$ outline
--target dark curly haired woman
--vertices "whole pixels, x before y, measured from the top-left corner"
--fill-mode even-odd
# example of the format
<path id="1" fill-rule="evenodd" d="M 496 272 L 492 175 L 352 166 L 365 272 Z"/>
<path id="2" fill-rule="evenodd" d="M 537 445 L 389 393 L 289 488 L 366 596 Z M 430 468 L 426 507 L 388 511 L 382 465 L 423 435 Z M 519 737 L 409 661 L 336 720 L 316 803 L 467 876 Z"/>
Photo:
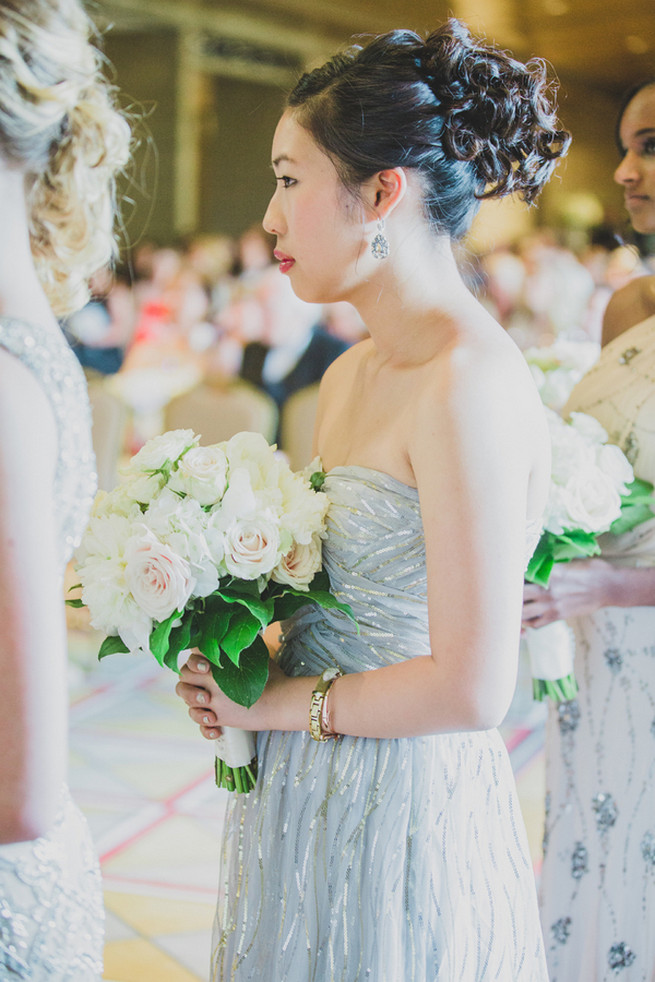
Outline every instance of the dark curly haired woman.
<path id="1" fill-rule="evenodd" d="M 548 438 L 541 405 L 520 351 L 465 287 L 453 258 L 452 241 L 465 234 L 482 198 L 517 193 L 533 201 L 568 145 L 568 136 L 558 128 L 542 64 L 524 65 L 473 38 L 462 24 L 452 20 L 425 40 L 406 30 L 393 32 L 336 58 L 300 80 L 275 133 L 272 157 L 277 186 L 263 223 L 276 238 L 280 268 L 302 300 L 351 302 L 371 333 L 332 364 L 322 382 L 315 445 L 328 474 L 324 487 L 331 500 L 324 556 L 335 594 L 350 604 L 357 620 L 307 607 L 284 626 L 283 642 L 262 698 L 247 711 L 216 691 L 201 654 L 193 654 L 177 689 L 208 738 L 224 724 L 258 731 L 259 777 L 254 792 L 228 806 L 222 881 L 212 960 L 214 980 L 297 982 L 455 982 L 543 982 L 547 979 L 532 872 L 508 757 L 496 729 L 507 711 L 515 686 L 524 567 L 539 531 L 549 478 Z"/>

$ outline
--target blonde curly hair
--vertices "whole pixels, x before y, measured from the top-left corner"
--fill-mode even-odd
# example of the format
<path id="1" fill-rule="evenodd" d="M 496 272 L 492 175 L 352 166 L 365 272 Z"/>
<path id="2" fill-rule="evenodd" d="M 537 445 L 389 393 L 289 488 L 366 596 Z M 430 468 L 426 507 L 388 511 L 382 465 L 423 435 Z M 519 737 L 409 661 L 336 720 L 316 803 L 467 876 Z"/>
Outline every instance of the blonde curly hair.
<path id="1" fill-rule="evenodd" d="M 115 256 L 115 178 L 128 160 L 131 128 L 115 104 L 115 89 L 106 81 L 101 70 L 102 55 L 92 42 L 96 31 L 79 0 L 0 0 L 0 155 L 26 173 L 31 245 L 37 271 L 55 313 L 61 317 L 84 305 L 88 297 L 88 278 Z"/>

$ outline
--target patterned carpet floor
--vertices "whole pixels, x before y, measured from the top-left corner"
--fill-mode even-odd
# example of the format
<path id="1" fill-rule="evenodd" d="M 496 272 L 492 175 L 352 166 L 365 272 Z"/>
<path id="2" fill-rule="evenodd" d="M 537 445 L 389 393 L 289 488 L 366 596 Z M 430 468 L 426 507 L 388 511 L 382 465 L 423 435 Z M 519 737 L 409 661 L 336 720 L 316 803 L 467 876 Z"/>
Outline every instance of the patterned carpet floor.
<path id="1" fill-rule="evenodd" d="M 84 627 L 69 630 L 72 673 L 71 684 L 70 788 L 88 820 L 100 858 L 104 883 L 106 914 L 105 980 L 109 982 L 203 982 L 207 981 L 212 919 L 218 879 L 218 858 L 226 793 L 214 787 L 212 747 L 201 738 L 174 692 L 175 676 L 147 660 L 117 654 L 98 664 L 94 658 L 101 638 Z M 536 873 L 540 867 L 543 802 L 543 708 L 530 702 L 527 679 L 522 669 L 514 702 L 502 729 L 512 759 Z"/>

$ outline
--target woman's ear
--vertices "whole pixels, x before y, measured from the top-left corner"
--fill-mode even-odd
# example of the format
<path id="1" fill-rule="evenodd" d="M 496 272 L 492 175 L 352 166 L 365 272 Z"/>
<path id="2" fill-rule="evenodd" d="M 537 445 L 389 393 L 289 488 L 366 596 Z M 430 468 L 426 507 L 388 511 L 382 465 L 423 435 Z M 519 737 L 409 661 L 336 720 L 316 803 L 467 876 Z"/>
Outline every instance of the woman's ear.
<path id="1" fill-rule="evenodd" d="M 403 167 L 397 167 L 392 169 L 387 169 L 379 172 L 368 182 L 365 195 L 369 209 L 369 217 L 374 220 L 386 219 L 403 198 L 407 189 L 407 178 Z"/>

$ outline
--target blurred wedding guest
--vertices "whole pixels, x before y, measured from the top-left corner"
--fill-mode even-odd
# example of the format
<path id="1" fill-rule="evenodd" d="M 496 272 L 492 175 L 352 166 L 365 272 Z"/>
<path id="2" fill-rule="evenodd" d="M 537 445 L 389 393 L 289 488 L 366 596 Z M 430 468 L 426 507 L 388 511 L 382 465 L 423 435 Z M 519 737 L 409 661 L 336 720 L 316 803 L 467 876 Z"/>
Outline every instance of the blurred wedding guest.
<path id="1" fill-rule="evenodd" d="M 262 317 L 261 338 L 245 345 L 239 376 L 266 391 L 281 408 L 290 395 L 304 387 L 320 380 L 331 363 L 348 348 L 349 342 L 329 333 L 322 324 L 322 309 L 320 305 L 304 302 L 294 293 L 288 278 L 280 276 L 278 268 L 274 266 L 263 275 L 255 294 L 261 305 Z"/>
<path id="2" fill-rule="evenodd" d="M 102 974 L 103 916 L 100 874 L 89 831 L 67 788 L 67 653 L 63 601 L 63 571 L 85 526 L 96 485 L 87 394 L 82 369 L 65 340 L 57 320 L 84 306 L 88 297 L 87 279 L 110 260 L 114 251 L 113 217 L 114 175 L 127 161 L 130 128 L 114 106 L 113 92 L 103 79 L 92 26 L 79 0 L 0 0 L 0 399 L 0 848 L 0 978 L 6 981 L 95 982 Z"/>
<path id="3" fill-rule="evenodd" d="M 197 272 L 210 298 L 210 313 L 212 320 L 228 305 L 234 284 L 233 272 L 236 260 L 236 247 L 232 238 L 226 235 L 207 235 L 193 236 L 186 250 L 186 261 L 190 268 Z"/>
<path id="4" fill-rule="evenodd" d="M 237 242 L 237 257 L 233 271 L 242 286 L 255 286 L 259 281 L 261 274 L 274 264 L 273 248 L 274 240 L 259 224 L 255 224 L 242 233 Z"/>
<path id="5" fill-rule="evenodd" d="M 136 318 L 136 311 L 133 293 L 125 274 L 105 268 L 93 276 L 89 283 L 91 294 L 88 303 L 80 310 L 74 312 L 63 321 L 64 332 L 76 356 L 86 371 L 104 375 L 115 374 L 122 366 L 126 349 L 132 340 Z"/>
<path id="6" fill-rule="evenodd" d="M 622 536 L 606 536 L 600 557 L 556 565 L 548 591 L 533 585 L 525 586 L 524 623 L 535 628 L 565 618 L 574 631 L 576 648 L 575 674 L 580 688 L 576 699 L 551 707 L 547 733 L 547 805 L 541 895 L 542 918 L 551 982 L 607 982 L 619 977 L 624 982 L 655 980 L 655 695 L 655 517 Z M 610 299 L 603 322 L 603 346 L 599 360 L 574 388 L 563 412 L 580 411 L 594 416 L 626 454 L 638 477 L 655 483 L 655 276 L 643 276 L 633 279 Z M 618 119 L 617 135 L 621 159 L 614 178 L 624 188 L 626 209 L 637 232 L 655 233 L 655 79 L 629 94 Z"/>
<path id="7" fill-rule="evenodd" d="M 582 324 L 584 332 L 589 338 L 600 341 L 604 314 L 612 294 L 638 276 L 646 275 L 648 271 L 634 246 L 624 244 L 620 236 L 612 229 L 602 226 L 592 231 L 588 246 L 581 254 L 580 261 L 591 274 L 594 282 L 594 290 L 589 301 Z"/>

